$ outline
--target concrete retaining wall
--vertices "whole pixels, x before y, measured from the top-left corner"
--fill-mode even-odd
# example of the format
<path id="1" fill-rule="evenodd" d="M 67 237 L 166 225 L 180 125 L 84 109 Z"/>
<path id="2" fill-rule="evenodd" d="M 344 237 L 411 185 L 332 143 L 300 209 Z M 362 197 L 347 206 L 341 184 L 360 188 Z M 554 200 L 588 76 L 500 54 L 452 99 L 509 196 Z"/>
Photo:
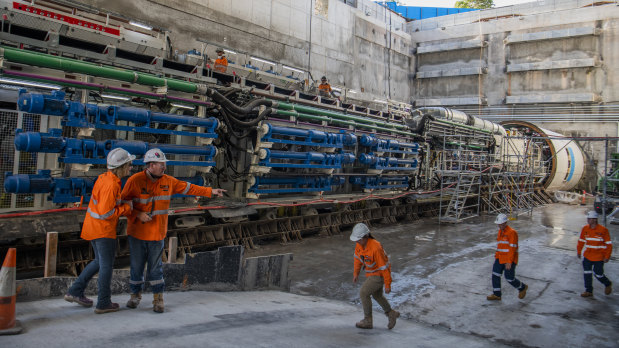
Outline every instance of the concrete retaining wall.
<path id="1" fill-rule="evenodd" d="M 274 289 L 288 291 L 290 286 L 288 275 L 289 262 L 292 261 L 292 254 L 287 254 L 248 258 L 243 261 L 244 250 L 242 246 L 220 247 L 217 251 L 202 252 L 187 254 L 183 264 L 164 264 L 164 277 L 166 284 L 165 291 L 186 290 L 199 290 L 226 291 Z M 41 298 L 63 296 L 76 278 L 72 277 L 51 277 L 21 280 L 17 280 L 17 301 L 24 301 L 35 300 Z M 114 270 L 112 282 L 112 294 L 129 293 L 129 270 Z M 90 282 L 85 294 L 96 297 L 97 289 L 97 280 L 95 276 Z"/>
<path id="2" fill-rule="evenodd" d="M 412 45 L 416 50 L 414 67 L 411 76 L 416 76 L 412 88 L 412 101 L 433 101 L 435 105 L 448 106 L 456 98 L 478 97 L 487 101 L 487 106 L 545 104 L 596 103 L 600 102 L 609 103 L 619 101 L 618 67 L 614 64 L 619 53 L 619 47 L 616 43 L 619 32 L 619 6 L 601 3 L 597 6 L 577 1 L 544 1 L 553 5 L 542 8 L 537 4 L 516 5 L 509 8 L 479 11 L 411 22 L 406 25 L 412 39 Z M 442 73 L 428 78 L 427 71 L 456 71 L 472 67 L 487 68 L 479 74 L 456 76 Z"/>
<path id="3" fill-rule="evenodd" d="M 358 0 L 356 8 L 337 0 L 292 1 L 288 0 L 136 0 L 132 1 L 116 0 L 83 0 L 82 3 L 157 27 L 169 30 L 172 47 L 182 52 L 195 48 L 199 49 L 204 41 L 212 44 L 206 49 L 209 56 L 214 56 L 216 44 L 232 50 L 309 71 L 315 80 L 326 74 L 332 85 L 343 86 L 356 90 L 359 96 L 365 93 L 368 99 L 390 97 L 397 100 L 408 100 L 410 93 L 408 76 L 410 69 L 410 35 L 404 31 L 406 19 L 369 0 Z M 229 56 L 237 63 L 246 64 L 234 58 Z"/>

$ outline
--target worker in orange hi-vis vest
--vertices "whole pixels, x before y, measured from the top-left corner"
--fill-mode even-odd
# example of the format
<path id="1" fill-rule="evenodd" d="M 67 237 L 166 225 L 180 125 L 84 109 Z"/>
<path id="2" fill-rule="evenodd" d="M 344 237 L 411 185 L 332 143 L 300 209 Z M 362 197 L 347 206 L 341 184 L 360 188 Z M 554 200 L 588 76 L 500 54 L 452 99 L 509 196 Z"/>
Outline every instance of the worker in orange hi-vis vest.
<path id="1" fill-rule="evenodd" d="M 130 175 L 131 162 L 135 157 L 122 148 L 114 148 L 107 154 L 107 172 L 99 176 L 95 182 L 82 229 L 81 238 L 90 241 L 94 251 L 95 258 L 84 269 L 65 295 L 64 299 L 69 302 L 74 302 L 86 307 L 93 306 L 93 301 L 85 296 L 84 292 L 91 278 L 98 273 L 98 299 L 95 313 L 100 314 L 119 310 L 119 304 L 111 302 L 111 283 L 116 247 L 117 224 L 120 216 L 127 216 L 131 213 L 132 205 L 121 201 L 121 178 Z"/>
<path id="2" fill-rule="evenodd" d="M 218 56 L 214 63 L 214 69 L 220 72 L 224 73 L 227 71 L 228 61 L 226 57 L 224 56 L 224 52 L 223 48 L 217 48 L 216 52 Z"/>
<path id="3" fill-rule="evenodd" d="M 388 329 L 392 329 L 395 326 L 397 318 L 401 315 L 398 311 L 392 309 L 388 301 L 383 294 L 383 285 L 387 294 L 391 293 L 391 270 L 388 258 L 380 243 L 371 235 L 368 226 L 362 223 L 358 223 L 354 227 L 349 240 L 356 242 L 354 257 L 354 267 L 353 282 L 356 283 L 361 269 L 365 268 L 366 279 L 360 291 L 360 295 L 364 313 L 364 319 L 356 323 L 356 327 L 364 329 L 373 329 L 372 305 L 371 296 L 377 301 L 384 311 L 388 318 Z"/>
<path id="4" fill-rule="evenodd" d="M 506 281 L 519 291 L 518 298 L 523 299 L 526 295 L 528 286 L 516 278 L 516 268 L 518 261 L 518 234 L 514 229 L 507 225 L 508 217 L 504 214 L 499 214 L 495 221 L 499 228 L 497 239 L 497 249 L 495 253 L 495 260 L 492 271 L 492 278 L 493 294 L 487 296 L 487 300 L 492 301 L 496 301 L 501 300 L 501 277 L 504 271 Z"/>
<path id="5" fill-rule="evenodd" d="M 132 294 L 126 306 L 130 308 L 137 308 L 141 299 L 141 293 L 145 282 L 144 275 L 144 268 L 147 264 L 146 281 L 150 283 L 154 298 L 153 305 L 153 310 L 161 314 L 164 310 L 163 296 L 164 284 L 162 258 L 164 246 L 164 239 L 167 233 L 168 219 L 168 210 L 172 195 L 177 194 L 212 197 L 214 195 L 221 197 L 226 190 L 200 186 L 181 181 L 171 176 L 164 174 L 167 160 L 163 152 L 159 149 L 151 149 L 144 154 L 145 170 L 130 177 L 127 182 L 122 192 L 122 200 L 127 201 L 132 201 L 134 210 L 128 218 L 127 230 L 130 253 L 130 287 Z"/>
<path id="6" fill-rule="evenodd" d="M 332 88 L 328 82 L 326 76 L 322 76 L 321 80 L 321 84 L 318 87 L 319 95 L 325 97 L 331 97 L 332 95 Z"/>
<path id="7" fill-rule="evenodd" d="M 582 254 L 583 261 L 582 261 L 584 273 L 585 292 L 580 295 L 583 297 L 593 297 L 592 275 L 595 274 L 596 279 L 605 285 L 605 294 L 609 296 L 612 292 L 612 282 L 604 275 L 604 264 L 609 261 L 612 251 L 612 242 L 607 228 L 598 224 L 598 214 L 594 211 L 587 212 L 587 220 L 588 224 L 583 227 L 577 245 L 577 255 L 580 259 Z"/>

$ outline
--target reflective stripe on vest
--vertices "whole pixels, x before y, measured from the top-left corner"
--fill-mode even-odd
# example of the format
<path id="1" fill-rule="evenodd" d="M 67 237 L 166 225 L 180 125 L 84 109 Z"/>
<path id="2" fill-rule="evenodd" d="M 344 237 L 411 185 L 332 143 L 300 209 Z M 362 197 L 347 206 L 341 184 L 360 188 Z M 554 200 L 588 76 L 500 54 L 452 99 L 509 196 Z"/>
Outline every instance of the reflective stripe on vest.
<path id="1" fill-rule="evenodd" d="M 166 215 L 170 212 L 167 209 L 165 210 L 158 210 L 152 211 L 151 216 L 160 215 Z"/>
<path id="2" fill-rule="evenodd" d="M 366 266 L 366 270 L 365 268 L 366 273 L 371 273 L 379 271 L 388 269 L 388 268 L 390 265 L 390 263 L 385 264 L 385 265 L 373 270 L 368 270 Z M 372 266 L 376 264 L 374 262 L 374 264 Z"/>
<path id="3" fill-rule="evenodd" d="M 187 193 L 190 189 L 191 188 L 191 184 L 189 183 L 187 183 L 185 190 L 181 193 L 183 194 L 187 194 Z"/>
<path id="4" fill-rule="evenodd" d="M 115 212 L 115 208 L 102 215 L 100 215 L 94 212 L 89 208 L 88 207 L 87 211 L 93 218 L 101 220 L 105 220 L 109 217 L 113 215 Z"/>
<path id="5" fill-rule="evenodd" d="M 172 196 L 170 195 L 162 195 L 160 196 L 156 196 L 150 197 L 146 199 L 140 198 L 133 198 L 133 201 L 139 203 L 143 204 L 147 204 L 153 201 L 167 200 L 171 200 Z"/>

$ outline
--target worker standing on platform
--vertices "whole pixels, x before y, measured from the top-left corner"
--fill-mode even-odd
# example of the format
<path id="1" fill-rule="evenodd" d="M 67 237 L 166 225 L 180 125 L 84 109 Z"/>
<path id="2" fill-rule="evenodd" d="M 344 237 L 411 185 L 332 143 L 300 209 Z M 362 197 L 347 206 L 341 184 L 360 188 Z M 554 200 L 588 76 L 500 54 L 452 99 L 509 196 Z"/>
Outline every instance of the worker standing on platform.
<path id="1" fill-rule="evenodd" d="M 504 271 L 506 280 L 515 288 L 519 291 L 518 298 L 523 299 L 526 295 L 528 286 L 516 278 L 516 268 L 518 261 L 518 235 L 516 231 L 507 225 L 508 217 L 504 214 L 499 214 L 495 221 L 499 228 L 497 239 L 497 250 L 495 254 L 495 260 L 492 272 L 492 278 L 493 294 L 486 297 L 488 301 L 501 300 L 501 277 Z"/>
<path id="2" fill-rule="evenodd" d="M 327 97 L 331 97 L 332 95 L 332 89 L 330 85 L 327 81 L 327 80 L 326 76 L 322 76 L 321 80 L 321 84 L 318 86 L 319 94 L 320 96 Z"/>
<path id="3" fill-rule="evenodd" d="M 224 73 L 227 71 L 228 61 L 224 54 L 224 52 L 223 48 L 217 48 L 216 51 L 218 57 L 215 61 L 214 64 L 214 69 L 217 71 Z"/>
<path id="4" fill-rule="evenodd" d="M 584 273 L 585 292 L 580 295 L 583 297 L 593 297 L 592 275 L 594 274 L 598 281 L 605 285 L 605 294 L 609 296 L 612 292 L 612 282 L 604 275 L 604 264 L 609 261 L 612 251 L 612 242 L 607 228 L 598 224 L 598 214 L 594 211 L 587 212 L 587 220 L 588 224 L 583 227 L 577 245 L 577 254 L 578 258 L 584 257 L 582 262 Z"/>
<path id="5" fill-rule="evenodd" d="M 131 204 L 121 203 L 121 178 L 129 175 L 131 168 L 131 162 L 135 157 L 122 148 L 115 148 L 107 154 L 107 172 L 100 175 L 95 182 L 82 229 L 81 238 L 91 241 L 94 253 L 94 260 L 87 265 L 69 289 L 64 299 L 69 302 L 74 302 L 86 307 L 93 306 L 93 301 L 84 296 L 84 292 L 91 278 L 98 273 L 98 299 L 95 313 L 100 314 L 119 310 L 119 304 L 111 302 L 111 280 L 116 248 L 117 223 L 120 216 L 129 216 L 132 210 Z"/>
<path id="6" fill-rule="evenodd" d="M 164 174 L 167 160 L 163 152 L 157 148 L 146 151 L 144 158 L 145 170 L 130 177 L 127 182 L 122 192 L 122 200 L 133 201 L 134 211 L 128 218 L 127 230 L 130 252 L 130 281 L 131 297 L 126 306 L 130 308 L 136 308 L 140 302 L 144 282 L 144 268 L 147 264 L 146 280 L 150 283 L 153 294 L 153 310 L 161 314 L 164 310 L 163 294 L 164 286 L 162 258 L 164 247 L 164 239 L 167 233 L 168 219 L 168 210 L 172 195 L 177 194 L 212 197 L 212 195 L 222 196 L 226 190 L 194 185 Z"/>
<path id="7" fill-rule="evenodd" d="M 395 326 L 397 318 L 401 315 L 398 311 L 392 309 L 388 301 L 383 294 L 383 284 L 384 286 L 386 295 L 390 293 L 392 280 L 390 266 L 388 258 L 380 243 L 371 235 L 368 226 L 362 223 L 358 223 L 354 227 L 349 240 L 356 242 L 354 257 L 354 269 L 353 282 L 356 283 L 361 269 L 365 267 L 366 279 L 360 290 L 360 295 L 364 313 L 364 319 L 356 323 L 356 327 L 364 329 L 373 329 L 372 305 L 371 296 L 377 301 L 384 311 L 388 318 L 388 329 L 392 329 Z"/>

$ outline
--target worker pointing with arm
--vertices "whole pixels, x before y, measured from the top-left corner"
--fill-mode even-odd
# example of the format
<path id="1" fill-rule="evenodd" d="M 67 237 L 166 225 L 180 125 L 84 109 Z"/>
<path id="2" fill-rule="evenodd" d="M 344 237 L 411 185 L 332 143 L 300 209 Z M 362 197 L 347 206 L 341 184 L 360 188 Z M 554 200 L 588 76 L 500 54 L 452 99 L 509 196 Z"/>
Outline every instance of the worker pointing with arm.
<path id="1" fill-rule="evenodd" d="M 372 305 L 371 296 L 375 299 L 383 309 L 388 318 L 388 329 L 392 329 L 395 325 L 400 313 L 392 309 L 389 303 L 383 294 L 383 285 L 387 294 L 391 293 L 391 271 L 388 258 L 380 243 L 371 235 L 368 226 L 362 223 L 358 223 L 354 227 L 349 240 L 356 242 L 354 257 L 354 267 L 353 282 L 356 283 L 361 269 L 365 268 L 366 279 L 360 291 L 360 295 L 364 313 L 364 319 L 356 323 L 356 327 L 364 329 L 373 329 Z"/>
<path id="2" fill-rule="evenodd" d="M 129 216 L 132 210 L 131 205 L 121 201 L 121 178 L 129 175 L 131 168 L 131 162 L 135 157 L 122 148 L 114 148 L 107 154 L 107 172 L 99 176 L 95 182 L 82 229 L 81 238 L 90 241 L 93 248 L 95 258 L 84 269 L 69 289 L 64 299 L 69 302 L 74 302 L 86 307 L 93 306 L 93 301 L 84 296 L 84 292 L 89 282 L 94 275 L 98 273 L 98 299 L 95 313 L 100 314 L 119 310 L 119 304 L 111 302 L 111 280 L 116 248 L 117 223 L 120 216 Z"/>
<path id="3" fill-rule="evenodd" d="M 164 285 L 162 259 L 164 244 L 164 239 L 167 233 L 168 219 L 168 210 L 172 195 L 177 194 L 212 197 L 214 195 L 221 197 L 226 190 L 194 185 L 164 174 L 167 160 L 163 152 L 159 149 L 151 149 L 144 154 L 145 170 L 130 177 L 127 182 L 122 192 L 122 199 L 133 202 L 134 210 L 128 221 L 127 231 L 130 251 L 130 281 L 131 297 L 126 305 L 130 308 L 137 308 L 141 299 L 141 295 L 145 281 L 149 282 L 153 293 L 153 311 L 160 313 L 164 311 L 163 295 Z M 146 279 L 144 279 L 144 269 L 147 265 Z"/>
<path id="4" fill-rule="evenodd" d="M 593 297 L 592 275 L 595 274 L 596 279 L 605 285 L 605 294 L 609 296 L 612 292 L 612 282 L 604 275 L 604 263 L 609 261 L 612 251 L 612 242 L 607 228 L 598 224 L 598 214 L 594 211 L 587 212 L 587 222 L 589 223 L 582 228 L 579 240 L 577 246 L 577 255 L 579 258 L 584 257 L 582 262 L 584 273 L 585 292 L 580 295 L 583 297 Z"/>

